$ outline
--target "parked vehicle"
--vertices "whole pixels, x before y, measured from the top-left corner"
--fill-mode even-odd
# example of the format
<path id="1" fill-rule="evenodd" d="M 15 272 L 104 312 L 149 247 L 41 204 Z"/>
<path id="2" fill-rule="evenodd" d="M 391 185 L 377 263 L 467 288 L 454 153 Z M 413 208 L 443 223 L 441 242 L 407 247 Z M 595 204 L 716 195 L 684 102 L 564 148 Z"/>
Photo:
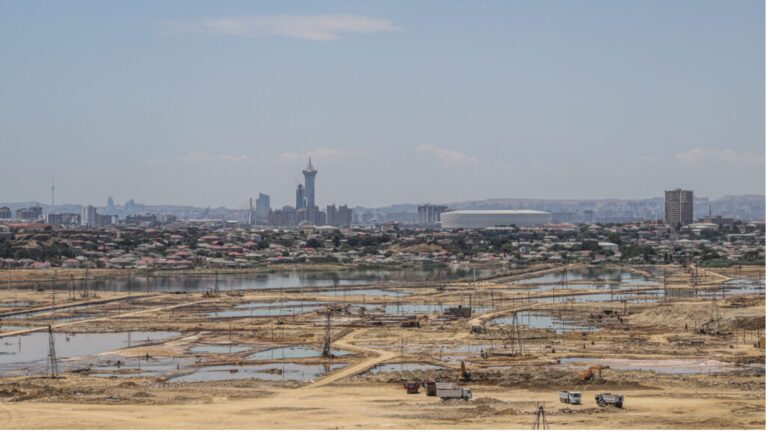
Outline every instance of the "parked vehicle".
<path id="1" fill-rule="evenodd" d="M 622 409 L 624 396 L 615 394 L 607 393 L 600 393 L 595 396 L 596 401 L 599 406 L 604 407 L 608 405 L 612 405 Z"/>
<path id="2" fill-rule="evenodd" d="M 406 382 L 404 385 L 405 390 L 406 388 L 407 394 L 419 394 L 420 384 L 419 382 Z"/>
<path id="3" fill-rule="evenodd" d="M 580 405 L 581 403 L 581 392 L 561 391 L 560 390 L 559 395 L 560 400 L 562 403 Z"/>
<path id="4" fill-rule="evenodd" d="M 462 399 L 466 401 L 472 398 L 472 394 L 471 389 L 459 387 L 454 383 L 435 383 L 436 387 L 436 395 L 443 400 L 454 399 Z"/>
<path id="5" fill-rule="evenodd" d="M 432 397 L 437 395 L 437 390 L 435 381 L 431 380 L 427 380 L 427 381 L 423 383 L 424 386 L 426 390 L 426 394 L 428 397 Z"/>

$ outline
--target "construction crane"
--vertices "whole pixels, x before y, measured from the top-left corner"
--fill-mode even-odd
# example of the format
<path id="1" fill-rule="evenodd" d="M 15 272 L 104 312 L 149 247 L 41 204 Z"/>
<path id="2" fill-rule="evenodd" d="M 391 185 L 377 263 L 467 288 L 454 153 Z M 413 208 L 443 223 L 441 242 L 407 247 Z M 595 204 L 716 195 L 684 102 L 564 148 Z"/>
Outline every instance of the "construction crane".
<path id="1" fill-rule="evenodd" d="M 602 369 L 609 369 L 609 366 L 595 365 L 591 365 L 585 370 L 578 372 L 579 379 L 584 382 L 595 381 L 595 372 L 597 372 L 597 380 L 602 382 Z"/>

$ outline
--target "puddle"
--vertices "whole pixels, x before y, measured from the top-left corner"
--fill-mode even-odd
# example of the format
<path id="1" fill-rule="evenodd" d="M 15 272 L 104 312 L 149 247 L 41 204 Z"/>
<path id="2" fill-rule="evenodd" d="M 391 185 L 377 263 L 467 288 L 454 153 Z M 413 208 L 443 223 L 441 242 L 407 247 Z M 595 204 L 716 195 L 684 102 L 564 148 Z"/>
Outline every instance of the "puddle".
<path id="1" fill-rule="evenodd" d="M 215 366 L 203 367 L 190 374 L 171 378 L 168 382 L 201 382 L 231 380 L 256 379 L 271 381 L 310 381 L 322 376 L 334 370 L 345 367 L 347 363 L 323 364 L 308 365 L 293 363 L 271 363 L 262 365 L 246 366 Z"/>
<path id="2" fill-rule="evenodd" d="M 204 275 L 191 276 L 187 275 L 146 275 L 142 270 L 133 270 L 131 276 L 104 278 L 90 278 L 87 282 L 83 280 L 76 281 L 74 285 L 68 281 L 60 280 L 54 284 L 46 281 L 41 284 L 49 291 L 53 285 L 63 294 L 69 289 L 96 291 L 142 292 L 200 292 L 213 288 L 216 284 L 221 291 L 236 290 L 256 290 L 298 288 L 302 287 L 332 288 L 340 286 L 376 286 L 393 281 L 405 281 L 412 282 L 456 280 L 470 278 L 475 274 L 479 278 L 492 276 L 503 270 L 499 268 L 455 269 L 445 266 L 421 266 L 409 268 L 326 271 L 286 271 L 265 273 Z M 40 288 L 41 282 L 29 282 L 20 287 L 27 289 Z"/>
<path id="3" fill-rule="evenodd" d="M 165 375 L 176 374 L 183 370 L 188 370 L 191 365 L 176 359 L 155 359 L 148 361 L 141 359 L 129 359 L 121 358 L 122 365 L 112 364 L 102 365 L 91 367 L 91 372 L 88 376 L 97 377 L 119 377 L 128 378 L 152 376 L 161 376 Z"/>
<path id="4" fill-rule="evenodd" d="M 375 314 L 382 313 L 389 315 L 402 315 L 425 314 L 437 313 L 441 314 L 447 311 L 451 308 L 458 307 L 458 305 L 450 304 L 395 304 L 379 305 L 374 304 L 367 307 L 367 312 Z M 473 306 L 473 314 L 479 314 L 491 310 L 491 307 L 483 307 Z"/>
<path id="5" fill-rule="evenodd" d="M 309 347 L 299 346 L 291 346 L 289 347 L 278 347 L 252 354 L 247 357 L 248 360 L 273 360 L 293 358 L 304 358 L 319 357 L 323 354 L 321 350 Z M 353 354 L 352 352 L 340 350 L 332 350 L 332 355 L 339 357 Z"/>
<path id="6" fill-rule="evenodd" d="M 366 373 L 381 373 L 394 372 L 417 371 L 438 370 L 442 369 L 441 367 L 427 363 L 399 363 L 395 364 L 388 364 L 378 365 L 368 370 Z"/>
<path id="7" fill-rule="evenodd" d="M 227 354 L 243 352 L 252 349 L 252 347 L 247 345 L 240 345 L 218 344 L 209 344 L 205 345 L 197 345 L 188 350 L 192 353 L 219 354 Z"/>
<path id="8" fill-rule="evenodd" d="M 328 302 L 313 301 L 301 300 L 285 300 L 287 301 L 265 302 L 250 302 L 237 305 L 234 309 L 247 309 L 270 308 L 285 308 L 295 306 L 318 305 L 328 304 Z"/>
<path id="9" fill-rule="evenodd" d="M 368 289 L 364 290 L 342 290 L 324 291 L 313 293 L 312 294 L 323 296 L 361 296 L 384 297 L 404 297 L 409 295 L 409 293 L 398 291 L 393 291 L 378 289 Z"/>
<path id="10" fill-rule="evenodd" d="M 107 333 L 55 333 L 54 338 L 57 357 L 62 360 L 74 357 L 86 356 L 170 338 L 179 336 L 179 332 L 111 332 Z M 9 336 L 0 338 L 0 375 L 11 371 L 24 370 L 33 370 L 38 371 L 45 368 L 49 349 L 49 336 L 47 332 L 36 332 L 18 336 Z"/>
<path id="11" fill-rule="evenodd" d="M 519 325 L 526 326 L 530 328 L 541 329 L 548 329 L 553 330 L 557 333 L 562 333 L 575 331 L 582 332 L 593 331 L 592 327 L 581 325 L 554 317 L 545 313 L 534 311 L 525 311 L 517 313 L 517 321 Z M 513 324 L 513 315 L 492 319 L 489 323 L 493 325 L 509 325 Z"/>
<path id="12" fill-rule="evenodd" d="M 691 359 L 608 359 L 577 357 L 559 359 L 562 366 L 569 367 L 585 367 L 593 364 L 606 365 L 613 369 L 622 371 L 627 370 L 632 370 L 651 371 L 668 374 L 690 374 L 713 373 L 733 371 L 737 369 L 734 364 L 713 360 Z"/>
<path id="13" fill-rule="evenodd" d="M 33 303 L 29 301 L 24 301 L 18 300 L 20 301 L 16 301 L 4 302 L 0 303 L 0 307 L 28 307 L 32 305 Z"/>
<path id="14" fill-rule="evenodd" d="M 303 306 L 298 301 L 296 306 L 280 307 L 269 307 L 247 308 L 243 305 L 234 309 L 208 313 L 207 316 L 223 318 L 232 317 L 257 317 L 280 316 L 298 315 L 318 310 L 322 308 L 325 303 L 309 302 L 303 302 Z"/>
<path id="15" fill-rule="evenodd" d="M 616 269 L 602 269 L 588 268 L 586 269 L 577 269 L 560 272 L 550 273 L 537 277 L 515 281 L 519 284 L 559 284 L 561 287 L 569 282 L 578 281 L 593 281 L 597 283 L 595 286 L 603 286 L 610 283 L 620 283 L 624 285 L 644 285 L 653 284 L 654 282 L 639 274 L 624 270 Z M 574 284 L 571 288 L 582 285 Z"/>
<path id="16" fill-rule="evenodd" d="M 625 300 L 629 303 L 650 303 L 657 302 L 663 298 L 663 290 L 659 289 L 654 289 L 641 292 L 623 292 L 618 290 L 610 293 L 601 293 L 582 295 L 565 296 L 561 295 L 536 299 L 536 301 L 550 301 L 554 303 L 565 302 L 612 302 Z"/>

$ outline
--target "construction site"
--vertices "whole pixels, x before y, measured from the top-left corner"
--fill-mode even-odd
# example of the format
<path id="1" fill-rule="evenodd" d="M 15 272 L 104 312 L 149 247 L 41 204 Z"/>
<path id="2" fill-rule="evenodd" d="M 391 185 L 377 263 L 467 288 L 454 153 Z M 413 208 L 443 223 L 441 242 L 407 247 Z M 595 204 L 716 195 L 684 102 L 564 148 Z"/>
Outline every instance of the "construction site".
<path id="1" fill-rule="evenodd" d="M 4 429 L 74 428 L 79 429 L 198 428 L 499 429 L 614 429 L 618 428 L 757 429 L 765 428 L 765 276 L 763 266 L 702 269 L 695 266 L 537 266 L 445 281 L 403 281 L 395 279 L 365 283 L 307 284 L 300 270 L 297 285 L 251 288 L 248 275 L 210 274 L 203 282 L 194 274 L 87 273 L 79 270 L 25 274 L 11 269 L 0 276 L 6 282 L 0 303 L 0 425 Z"/>

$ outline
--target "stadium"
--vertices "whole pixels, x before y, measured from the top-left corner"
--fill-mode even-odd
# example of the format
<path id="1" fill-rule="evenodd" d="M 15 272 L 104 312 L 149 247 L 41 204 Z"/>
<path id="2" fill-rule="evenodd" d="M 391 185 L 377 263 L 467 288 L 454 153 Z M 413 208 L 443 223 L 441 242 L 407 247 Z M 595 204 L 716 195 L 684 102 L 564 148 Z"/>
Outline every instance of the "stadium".
<path id="1" fill-rule="evenodd" d="M 550 223 L 551 219 L 551 214 L 547 212 L 531 210 L 456 210 L 442 213 L 440 217 L 442 228 L 447 229 L 479 229 L 500 226 L 508 226 L 513 225 L 523 227 L 528 227 L 542 225 Z"/>

